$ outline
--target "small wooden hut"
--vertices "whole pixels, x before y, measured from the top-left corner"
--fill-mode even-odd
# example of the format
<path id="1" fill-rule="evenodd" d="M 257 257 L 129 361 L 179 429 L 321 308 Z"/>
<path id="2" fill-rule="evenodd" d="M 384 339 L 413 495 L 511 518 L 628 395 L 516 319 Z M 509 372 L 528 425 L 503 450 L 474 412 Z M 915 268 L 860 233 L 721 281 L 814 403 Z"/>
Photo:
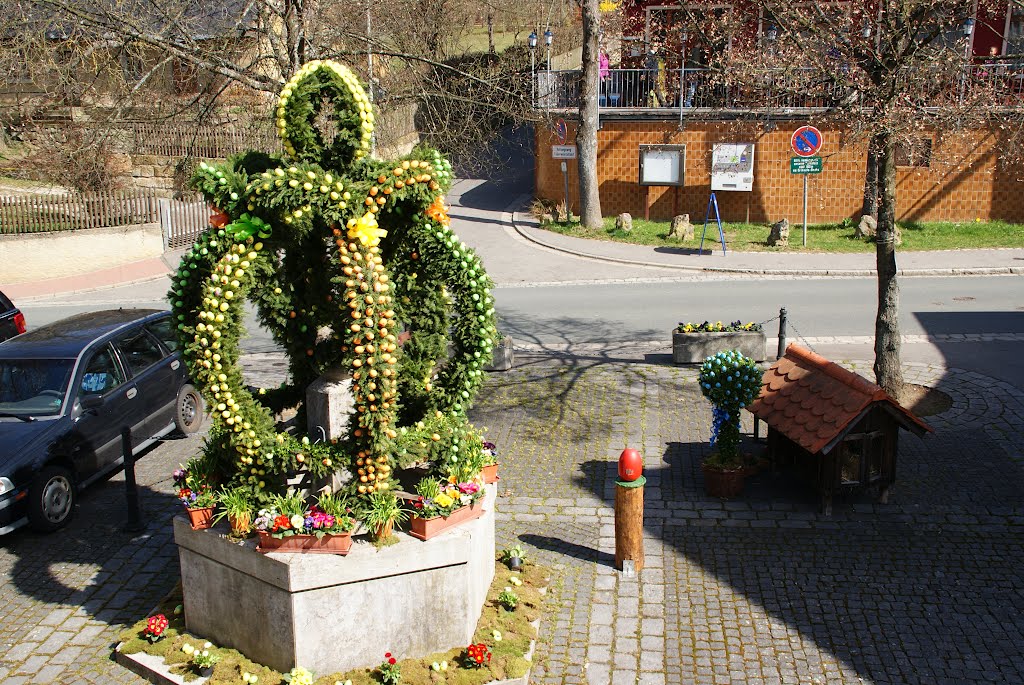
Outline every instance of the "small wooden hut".
<path id="1" fill-rule="evenodd" d="M 791 343 L 785 352 L 764 374 L 760 396 L 746 409 L 768 425 L 768 450 L 774 465 L 790 464 L 819 491 L 823 513 L 831 514 L 833 496 L 841 491 L 861 488 L 876 488 L 882 502 L 887 501 L 888 491 L 894 482 L 899 428 L 904 428 L 919 436 L 932 430 L 874 383 L 804 348 Z"/>

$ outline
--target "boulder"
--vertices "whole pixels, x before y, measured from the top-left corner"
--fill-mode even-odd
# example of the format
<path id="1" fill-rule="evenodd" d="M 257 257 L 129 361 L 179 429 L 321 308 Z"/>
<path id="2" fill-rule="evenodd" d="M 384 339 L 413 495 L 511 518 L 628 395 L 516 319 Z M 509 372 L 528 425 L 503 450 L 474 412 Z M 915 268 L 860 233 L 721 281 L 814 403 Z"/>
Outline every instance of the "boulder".
<path id="1" fill-rule="evenodd" d="M 677 239 L 683 241 L 688 241 L 694 239 L 694 227 L 690 222 L 688 213 L 673 217 L 670 230 L 668 237 Z"/>
<path id="2" fill-rule="evenodd" d="M 616 218 L 615 226 L 616 230 L 620 230 L 627 233 L 631 232 L 632 228 L 632 219 L 630 213 L 621 213 Z"/>
<path id="3" fill-rule="evenodd" d="M 777 246 L 784 247 L 788 245 L 789 233 L 789 224 L 788 219 L 784 218 L 772 225 L 767 241 L 768 246 Z"/>
<path id="4" fill-rule="evenodd" d="M 862 239 L 874 237 L 877 229 L 877 222 L 875 218 L 868 214 L 862 216 L 855 232 L 855 237 Z"/>

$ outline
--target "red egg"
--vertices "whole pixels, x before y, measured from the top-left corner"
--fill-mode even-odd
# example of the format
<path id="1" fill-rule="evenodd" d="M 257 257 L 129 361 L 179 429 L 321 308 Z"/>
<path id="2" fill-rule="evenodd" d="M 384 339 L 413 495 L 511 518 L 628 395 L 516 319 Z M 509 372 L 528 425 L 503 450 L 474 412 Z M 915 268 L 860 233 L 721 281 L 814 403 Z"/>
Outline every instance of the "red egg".
<path id="1" fill-rule="evenodd" d="M 630 482 L 637 480 L 642 475 L 643 465 L 642 457 L 637 450 L 630 448 L 625 448 L 621 454 L 618 461 L 618 474 L 621 481 Z"/>

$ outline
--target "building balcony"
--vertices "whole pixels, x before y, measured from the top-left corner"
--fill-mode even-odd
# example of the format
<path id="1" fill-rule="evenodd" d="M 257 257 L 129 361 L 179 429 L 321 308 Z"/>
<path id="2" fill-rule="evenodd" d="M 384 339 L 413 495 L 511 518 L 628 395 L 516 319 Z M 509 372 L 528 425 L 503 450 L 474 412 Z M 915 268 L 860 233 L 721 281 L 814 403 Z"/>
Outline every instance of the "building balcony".
<path id="1" fill-rule="evenodd" d="M 610 69 L 598 83 L 598 99 L 602 118 L 668 118 L 682 115 L 707 119 L 730 119 L 762 113 L 778 119 L 805 117 L 810 114 L 857 107 L 862 100 L 857 87 L 838 85 L 833 79 L 824 80 L 813 70 L 787 69 L 765 69 L 753 78 L 747 75 L 742 79 L 722 71 L 703 69 L 667 69 L 657 72 L 644 69 Z M 920 107 L 931 109 L 955 106 L 983 94 L 983 102 L 992 109 L 1017 110 L 1024 108 L 1024 62 L 1002 60 L 964 66 L 961 70 L 930 74 Z M 581 70 L 539 70 L 535 74 L 534 105 L 537 110 L 553 113 L 570 113 L 579 108 Z"/>

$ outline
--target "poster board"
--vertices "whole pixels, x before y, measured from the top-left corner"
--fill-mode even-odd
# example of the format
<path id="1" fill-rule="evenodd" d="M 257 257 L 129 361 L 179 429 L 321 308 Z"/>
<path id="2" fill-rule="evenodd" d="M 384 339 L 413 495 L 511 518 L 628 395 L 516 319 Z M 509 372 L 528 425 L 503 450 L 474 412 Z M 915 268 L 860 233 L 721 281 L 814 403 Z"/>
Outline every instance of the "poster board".
<path id="1" fill-rule="evenodd" d="M 684 186 L 685 145 L 641 145 L 639 151 L 640 158 L 639 171 L 639 186 Z"/>
<path id="2" fill-rule="evenodd" d="M 711 184 L 711 191 L 734 191 L 751 192 L 754 178 L 754 159 L 755 143 L 722 143 L 713 145 L 712 155 Z"/>

